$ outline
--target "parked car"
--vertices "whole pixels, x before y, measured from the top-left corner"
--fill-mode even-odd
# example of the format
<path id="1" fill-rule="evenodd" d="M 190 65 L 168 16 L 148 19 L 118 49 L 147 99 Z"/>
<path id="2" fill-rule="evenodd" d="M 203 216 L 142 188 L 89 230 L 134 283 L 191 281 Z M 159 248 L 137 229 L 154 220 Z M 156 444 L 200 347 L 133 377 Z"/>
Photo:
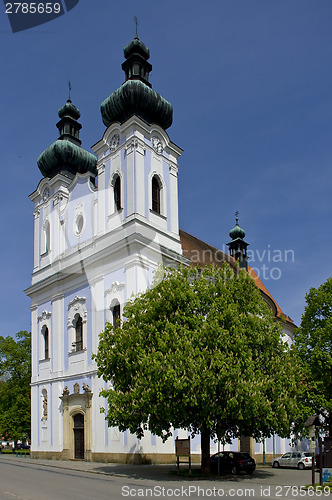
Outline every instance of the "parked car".
<path id="1" fill-rule="evenodd" d="M 228 472 L 235 475 L 241 472 L 244 472 L 248 474 L 252 474 L 256 467 L 255 460 L 251 457 L 249 453 L 243 452 L 228 451 L 224 451 L 215 454 L 210 457 L 210 463 L 212 472 L 218 473 L 218 460 L 219 462 L 219 472 Z"/>
<path id="2" fill-rule="evenodd" d="M 274 458 L 272 462 L 272 467 L 277 468 L 282 467 L 297 468 L 302 470 L 306 468 L 312 468 L 312 454 L 308 452 L 289 452 L 284 454 L 280 457 Z"/>

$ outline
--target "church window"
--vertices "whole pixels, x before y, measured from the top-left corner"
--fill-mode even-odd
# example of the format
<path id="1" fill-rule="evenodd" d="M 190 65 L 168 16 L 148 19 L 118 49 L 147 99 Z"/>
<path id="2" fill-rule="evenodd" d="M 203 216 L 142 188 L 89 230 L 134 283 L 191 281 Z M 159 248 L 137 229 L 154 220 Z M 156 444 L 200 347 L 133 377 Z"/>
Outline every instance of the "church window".
<path id="1" fill-rule="evenodd" d="M 117 176 L 114 185 L 114 205 L 115 211 L 119 211 L 121 208 L 121 181 L 119 176 Z"/>
<path id="2" fill-rule="evenodd" d="M 80 351 L 83 350 L 83 324 L 82 317 L 79 315 L 76 321 L 75 328 L 75 335 L 76 333 L 75 340 L 75 345 L 76 351 Z"/>
<path id="3" fill-rule="evenodd" d="M 160 192 L 161 190 L 159 181 L 156 175 L 152 178 L 152 210 L 155 212 L 159 214 L 161 213 L 160 208 Z"/>
<path id="4" fill-rule="evenodd" d="M 49 359 L 49 331 L 47 327 L 45 327 L 44 332 L 44 357 L 45 359 Z"/>
<path id="5" fill-rule="evenodd" d="M 114 305 L 113 308 L 112 313 L 113 311 L 113 327 L 114 329 L 119 327 L 119 323 L 121 318 L 120 311 L 120 304 L 118 303 Z"/>

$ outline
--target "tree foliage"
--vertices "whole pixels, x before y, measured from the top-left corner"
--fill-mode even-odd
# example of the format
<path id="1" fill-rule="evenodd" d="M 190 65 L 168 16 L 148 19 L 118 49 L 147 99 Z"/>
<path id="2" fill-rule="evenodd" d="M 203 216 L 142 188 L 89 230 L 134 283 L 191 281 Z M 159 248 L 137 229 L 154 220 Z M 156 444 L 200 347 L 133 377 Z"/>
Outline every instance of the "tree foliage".
<path id="1" fill-rule="evenodd" d="M 318 414 L 325 417 L 329 434 L 332 435 L 332 278 L 330 278 L 318 288 L 311 288 L 309 292 L 306 296 L 306 304 L 305 311 L 302 317 L 301 327 L 295 331 L 295 345 L 304 364 L 305 381 L 303 385 L 305 386 L 305 391 L 303 400 L 304 404 L 304 412 L 308 415 Z"/>
<path id="2" fill-rule="evenodd" d="M 251 277 L 244 271 L 234 272 L 226 265 L 220 269 L 208 266 L 202 270 L 187 268 L 167 270 L 164 279 L 156 286 L 127 303 L 124 312 L 125 320 L 120 327 L 113 329 L 111 324 L 107 323 L 100 339 L 97 361 L 99 376 L 112 383 L 110 388 L 101 392 L 108 400 L 107 420 L 110 426 L 119 426 L 120 430 L 128 429 L 140 438 L 147 429 L 166 440 L 171 434 L 172 428 L 187 428 L 192 434 L 201 433 L 202 445 L 202 470 L 208 470 L 210 437 L 218 437 L 226 441 L 242 434 L 259 438 L 277 432 L 282 435 L 289 435 L 291 422 L 297 410 L 296 397 L 299 385 L 299 376 L 292 350 L 281 340 L 281 324 L 275 320 Z"/>
<path id="3" fill-rule="evenodd" d="M 30 389 L 31 373 L 31 334 L 25 331 L 22 331 L 16 334 L 16 339 L 10 336 L 6 337 L 0 336 L 0 431 L 1 435 L 10 437 L 15 441 L 30 437 L 31 419 L 31 413 L 30 409 L 31 405 Z"/>

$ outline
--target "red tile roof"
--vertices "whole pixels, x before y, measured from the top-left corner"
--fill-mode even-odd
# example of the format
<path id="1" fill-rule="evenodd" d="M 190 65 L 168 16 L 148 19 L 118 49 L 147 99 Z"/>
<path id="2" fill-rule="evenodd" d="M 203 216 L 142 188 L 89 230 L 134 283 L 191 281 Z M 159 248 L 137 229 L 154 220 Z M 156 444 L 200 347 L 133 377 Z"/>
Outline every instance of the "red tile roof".
<path id="1" fill-rule="evenodd" d="M 221 267 L 222 263 L 226 262 L 235 270 L 237 266 L 237 263 L 233 257 L 212 246 L 182 230 L 180 230 L 180 239 L 184 256 L 191 261 L 191 266 L 196 266 L 203 267 L 210 264 Z M 276 316 L 285 320 L 290 325 L 295 326 L 291 318 L 284 313 L 260 279 L 252 268 L 248 266 L 248 271 L 255 281 L 255 282 L 264 297 L 270 299 L 268 302 L 271 302 Z"/>

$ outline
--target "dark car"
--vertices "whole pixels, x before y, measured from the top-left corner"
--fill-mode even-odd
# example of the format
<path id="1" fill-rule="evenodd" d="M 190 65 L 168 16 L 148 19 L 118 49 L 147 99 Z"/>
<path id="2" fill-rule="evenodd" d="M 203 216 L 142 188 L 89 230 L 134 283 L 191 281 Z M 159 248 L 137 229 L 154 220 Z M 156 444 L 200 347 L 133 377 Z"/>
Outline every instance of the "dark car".
<path id="1" fill-rule="evenodd" d="M 241 472 L 244 472 L 248 474 L 252 474 L 256 467 L 255 460 L 251 457 L 249 453 L 243 452 L 228 451 L 224 451 L 215 454 L 210 457 L 211 470 L 216 473 L 228 472 L 235 475 Z M 218 467 L 218 461 L 219 463 L 219 470 Z"/>

